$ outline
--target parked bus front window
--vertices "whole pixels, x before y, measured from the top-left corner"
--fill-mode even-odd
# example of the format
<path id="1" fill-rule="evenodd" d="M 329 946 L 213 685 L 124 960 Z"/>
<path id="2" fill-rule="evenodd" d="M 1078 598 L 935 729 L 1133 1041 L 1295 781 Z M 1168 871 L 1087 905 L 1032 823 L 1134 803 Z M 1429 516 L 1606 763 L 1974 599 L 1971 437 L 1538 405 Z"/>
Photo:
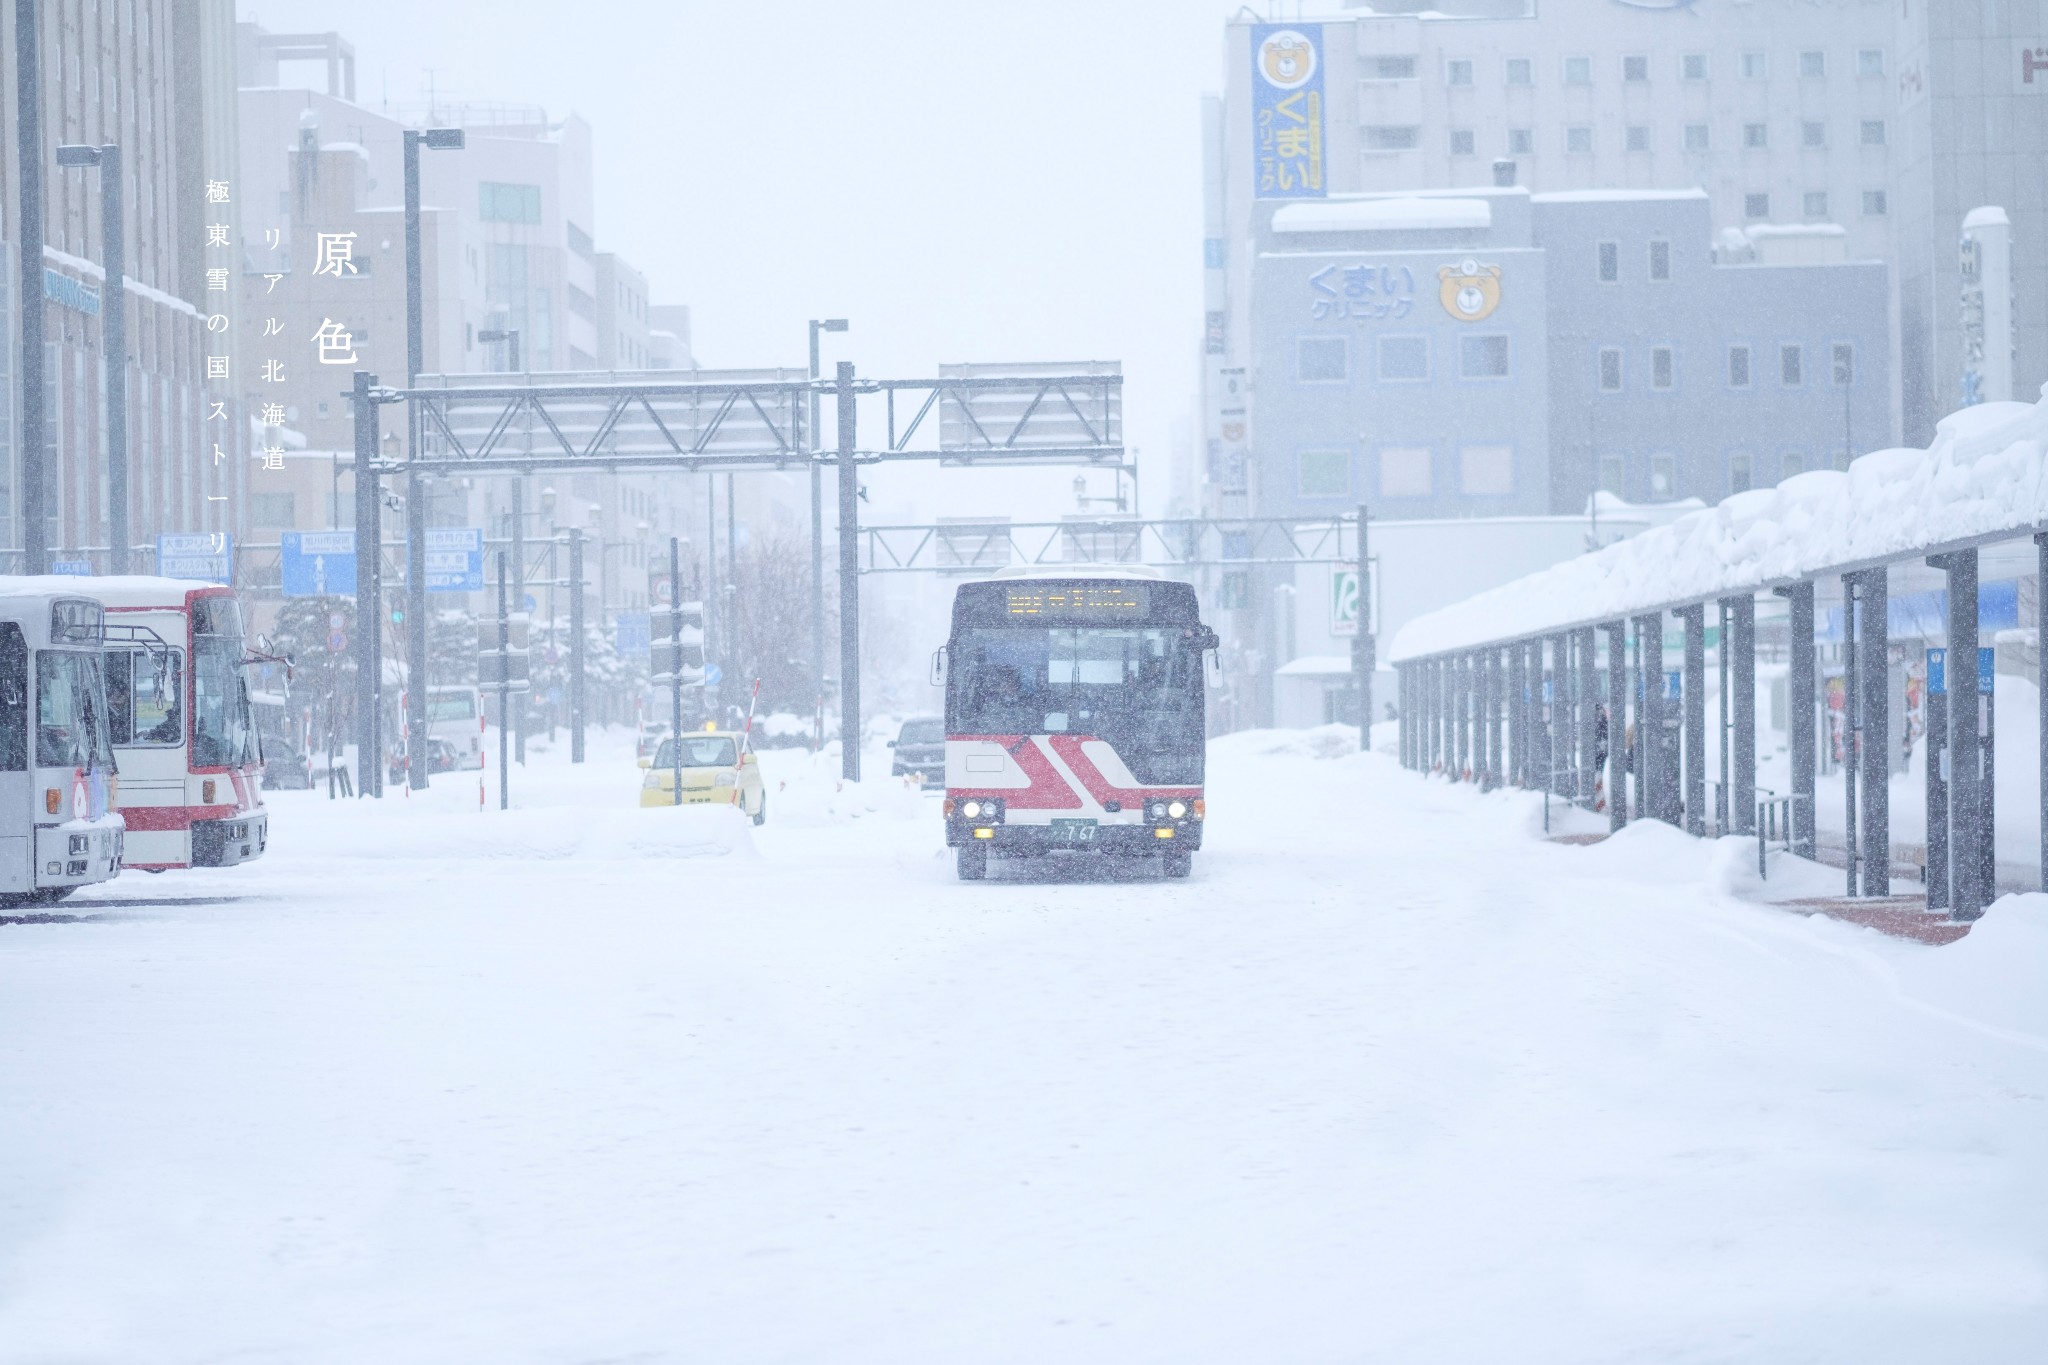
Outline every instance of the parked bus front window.
<path id="1" fill-rule="evenodd" d="M 113 650 L 105 656 L 107 694 L 115 745 L 175 746 L 182 743 L 182 651 L 173 649 L 155 655 L 129 650 Z"/>
<path id="2" fill-rule="evenodd" d="M 0 771 L 15 772 L 25 771 L 27 764 L 27 736 L 28 648 L 21 628 L 16 622 L 0 622 Z"/>
<path id="3" fill-rule="evenodd" d="M 193 646 L 193 686 L 192 765 L 196 768 L 235 766 L 259 762 L 259 749 L 243 672 L 243 643 L 240 636 L 195 635 Z"/>
<path id="4" fill-rule="evenodd" d="M 53 650 L 40 653 L 37 662 L 37 764 L 46 767 L 113 767 L 113 759 L 107 712 L 96 655 Z"/>

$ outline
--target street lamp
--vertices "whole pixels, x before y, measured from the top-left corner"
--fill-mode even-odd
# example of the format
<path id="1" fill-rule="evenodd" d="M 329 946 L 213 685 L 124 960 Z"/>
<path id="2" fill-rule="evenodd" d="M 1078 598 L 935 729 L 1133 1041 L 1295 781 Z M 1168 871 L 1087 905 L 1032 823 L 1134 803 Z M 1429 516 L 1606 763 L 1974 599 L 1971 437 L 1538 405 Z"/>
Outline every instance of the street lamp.
<path id="1" fill-rule="evenodd" d="M 108 459 L 107 478 L 110 547 L 109 572 L 119 575 L 128 572 L 131 537 L 129 498 L 125 317 L 125 242 L 120 147 L 112 143 L 101 146 L 61 145 L 56 150 L 56 162 L 63 168 L 98 168 L 102 200 L 103 266 L 106 283 L 102 304 L 103 367 L 107 410 Z"/>
<path id="2" fill-rule="evenodd" d="M 407 691 L 409 775 L 413 789 L 427 788 L 427 650 L 425 544 L 425 504 L 416 467 L 420 432 L 416 405 L 408 401 L 407 591 L 409 602 L 409 654 L 415 666 Z M 414 388 L 423 365 L 423 320 L 419 149 L 423 145 L 432 150 L 462 150 L 466 136 L 461 128 L 404 129 L 403 152 L 408 362 L 407 389 Z"/>
<path id="3" fill-rule="evenodd" d="M 820 378 L 820 332 L 847 332 L 850 324 L 846 318 L 809 321 L 809 377 L 813 382 L 809 404 L 809 422 L 813 457 L 810 463 L 810 483 L 812 526 L 812 644 L 811 655 L 814 677 L 814 752 L 822 747 L 823 708 L 825 687 L 824 630 L 823 616 L 824 604 L 821 471 L 817 456 L 819 448 L 819 395 L 814 383 Z"/>
<path id="4" fill-rule="evenodd" d="M 520 333 L 517 328 L 479 330 L 476 334 L 477 340 L 484 342 L 496 342 L 501 341 L 507 343 L 507 372 L 516 372 L 520 370 Z"/>

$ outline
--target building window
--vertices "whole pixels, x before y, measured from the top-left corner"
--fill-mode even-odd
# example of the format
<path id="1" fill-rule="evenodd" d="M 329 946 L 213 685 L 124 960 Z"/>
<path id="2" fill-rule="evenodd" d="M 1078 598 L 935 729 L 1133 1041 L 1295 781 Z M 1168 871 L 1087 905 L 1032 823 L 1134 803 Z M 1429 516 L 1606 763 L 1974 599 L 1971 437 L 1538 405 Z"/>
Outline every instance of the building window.
<path id="1" fill-rule="evenodd" d="M 1826 125 L 1824 121 L 1816 120 L 1804 120 L 1801 125 L 1801 145 L 1806 148 L 1825 148 L 1827 144 Z"/>
<path id="2" fill-rule="evenodd" d="M 1853 342 L 1836 342 L 1831 345 L 1831 381 L 1838 389 L 1852 386 L 1855 380 L 1855 359 Z"/>
<path id="3" fill-rule="evenodd" d="M 1826 74 L 1825 53 L 1818 50 L 1801 51 L 1799 58 L 1799 70 L 1802 78 L 1824 78 Z"/>
<path id="4" fill-rule="evenodd" d="M 1795 452 L 1782 454 L 1780 465 L 1780 480 L 1793 478 L 1803 472 L 1805 463 L 1802 454 Z"/>
<path id="5" fill-rule="evenodd" d="M 1470 86 L 1474 84 L 1473 65 L 1471 59 L 1454 59 L 1447 63 L 1447 84 L 1454 86 Z"/>
<path id="6" fill-rule="evenodd" d="M 1413 79 L 1416 73 L 1417 59 L 1414 55 L 1380 55 L 1363 59 L 1366 79 L 1387 80 L 1402 80 Z"/>
<path id="7" fill-rule="evenodd" d="M 1649 278 L 1653 281 L 1668 281 L 1671 277 L 1671 265 L 1670 242 L 1663 240 L 1654 240 L 1649 243 Z"/>
<path id="8" fill-rule="evenodd" d="M 1887 214 L 1888 210 L 1887 192 L 1883 190 L 1867 190 L 1862 193 L 1862 210 L 1866 216 L 1879 216 Z"/>
<path id="9" fill-rule="evenodd" d="M 1634 153 L 1650 151 L 1650 128 L 1645 125 L 1629 125 L 1625 130 L 1625 146 L 1627 151 Z"/>
<path id="10" fill-rule="evenodd" d="M 1463 494 L 1470 496 L 1510 496 L 1514 491 L 1512 447 L 1504 445 L 1473 445 L 1460 448 L 1460 487 Z"/>
<path id="11" fill-rule="evenodd" d="M 1747 491 L 1752 487 L 1752 457 L 1746 453 L 1730 454 L 1728 461 L 1728 484 L 1730 495 Z"/>
<path id="12" fill-rule="evenodd" d="M 1749 193 L 1744 196 L 1744 211 L 1746 217 L 1754 219 L 1767 219 L 1770 214 L 1770 198 L 1768 193 Z"/>
<path id="13" fill-rule="evenodd" d="M 1370 125 L 1363 129 L 1365 151 L 1397 151 L 1414 149 L 1420 145 L 1420 127 L 1415 125 Z"/>
<path id="14" fill-rule="evenodd" d="M 1649 461 L 1651 498 L 1655 501 L 1666 501 L 1677 497 L 1677 472 L 1675 455 L 1669 452 L 1657 452 L 1651 454 Z"/>
<path id="15" fill-rule="evenodd" d="M 1450 134 L 1450 154 L 1454 156 L 1471 156 L 1476 154 L 1476 136 L 1473 129 L 1453 129 Z"/>
<path id="16" fill-rule="evenodd" d="M 1378 339 L 1377 348 L 1378 377 L 1384 381 L 1420 381 L 1429 378 L 1427 337 L 1418 335 L 1408 336 L 1384 336 Z"/>
<path id="17" fill-rule="evenodd" d="M 1598 381 L 1600 390 L 1604 392 L 1620 392 L 1623 386 L 1623 354 L 1620 348 L 1601 348 L 1598 354 Z"/>
<path id="18" fill-rule="evenodd" d="M 1708 79 L 1708 59 L 1705 53 L 1684 54 L 1681 65 L 1682 77 L 1688 81 L 1702 81 Z"/>
<path id="19" fill-rule="evenodd" d="M 1530 129 L 1523 128 L 1516 128 L 1508 130 L 1508 151 L 1510 155 L 1530 155 L 1533 151 L 1533 135 Z"/>
<path id="20" fill-rule="evenodd" d="M 1751 122 L 1743 124 L 1743 146 L 1747 149 L 1765 149 L 1768 145 L 1768 124 L 1761 122 Z"/>
<path id="21" fill-rule="evenodd" d="M 1347 374 L 1347 347 L 1344 338 L 1317 337 L 1300 339 L 1298 347 L 1298 376 L 1300 381 L 1306 383 L 1343 382 Z"/>
<path id="22" fill-rule="evenodd" d="M 1505 82 L 1510 85 L 1528 85 L 1533 83 L 1533 68 L 1531 59 L 1524 57 L 1507 58 L 1505 64 Z"/>
<path id="23" fill-rule="evenodd" d="M 1673 348 L 1668 346 L 1655 346 L 1650 351 L 1651 386 L 1653 390 L 1666 391 L 1675 386 L 1675 358 Z"/>
<path id="24" fill-rule="evenodd" d="M 1737 389 L 1748 389 L 1751 383 L 1751 348 L 1746 345 L 1730 345 L 1727 352 L 1727 382 L 1729 387 Z"/>
<path id="25" fill-rule="evenodd" d="M 1858 52 L 1858 76 L 1863 77 L 1882 77 L 1885 73 L 1885 61 L 1882 49 L 1863 49 Z"/>
<path id="26" fill-rule="evenodd" d="M 1705 124 L 1687 124 L 1684 129 L 1684 147 L 1689 152 L 1705 152 L 1709 150 L 1709 126 Z"/>
<path id="27" fill-rule="evenodd" d="M 1759 51 L 1748 51 L 1740 54 L 1740 69 L 1743 79 L 1766 79 L 1768 72 L 1766 54 Z"/>
<path id="28" fill-rule="evenodd" d="M 1645 55 L 1628 55 L 1623 57 L 1623 79 L 1627 82 L 1646 82 L 1649 78 L 1649 58 Z"/>
<path id="29" fill-rule="evenodd" d="M 1606 241 L 1597 243 L 1597 278 L 1601 283 L 1618 283 L 1618 242 Z"/>
<path id="30" fill-rule="evenodd" d="M 1804 194 L 1802 200 L 1802 215 L 1809 219 L 1825 219 L 1828 215 L 1828 197 L 1825 191 L 1809 191 Z"/>
<path id="31" fill-rule="evenodd" d="M 1803 349 L 1801 345 L 1794 343 L 1781 345 L 1781 384 L 1786 387 L 1800 387 L 1803 383 Z"/>
<path id="32" fill-rule="evenodd" d="M 1565 84 L 1582 86 L 1591 84 L 1592 62 L 1589 56 L 1567 56 L 1563 63 L 1563 78 Z"/>
<path id="33" fill-rule="evenodd" d="M 1509 376 L 1509 339 L 1505 334 L 1464 336 L 1461 341 L 1461 370 L 1463 377 L 1470 379 L 1484 379 L 1503 378 Z"/>
<path id="34" fill-rule="evenodd" d="M 1599 486 L 1601 490 L 1619 497 L 1624 494 L 1625 460 L 1621 454 L 1602 454 L 1599 459 Z"/>
<path id="35" fill-rule="evenodd" d="M 254 492 L 249 495 L 251 523 L 254 527 L 288 529 L 295 527 L 295 495 L 290 492 Z"/>
<path id="36" fill-rule="evenodd" d="M 1346 498 L 1351 494 L 1350 453 L 1342 450 L 1302 451 L 1297 458 L 1298 490 L 1302 498 Z"/>
<path id="37" fill-rule="evenodd" d="M 1379 452 L 1379 495 L 1384 498 L 1428 497 L 1433 491 L 1432 451 L 1426 447 L 1382 447 Z"/>
<path id="38" fill-rule="evenodd" d="M 1581 126 L 1567 127 L 1566 151 L 1572 154 L 1589 154 L 1593 151 L 1591 126 Z"/>
<path id="39" fill-rule="evenodd" d="M 536 185 L 481 182 L 479 186 L 480 196 L 480 216 L 483 221 L 525 224 L 539 224 L 542 220 L 540 187 Z"/>
<path id="40" fill-rule="evenodd" d="M 1860 141 L 1863 146 L 1884 146 L 1887 140 L 1885 122 L 1881 119 L 1860 121 Z"/>

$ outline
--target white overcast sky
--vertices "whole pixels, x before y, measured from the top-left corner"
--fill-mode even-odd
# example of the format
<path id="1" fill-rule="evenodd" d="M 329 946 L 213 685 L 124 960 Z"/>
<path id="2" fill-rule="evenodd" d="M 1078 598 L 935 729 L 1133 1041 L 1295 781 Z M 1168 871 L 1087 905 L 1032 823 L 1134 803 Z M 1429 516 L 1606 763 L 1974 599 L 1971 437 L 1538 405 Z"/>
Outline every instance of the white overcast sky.
<path id="1" fill-rule="evenodd" d="M 1221 89 L 1223 0 L 1078 0 L 828 3 L 818 0 L 588 0 L 570 4 L 509 0 L 240 0 L 240 14 L 274 31 L 341 31 L 357 52 L 359 100 L 422 98 L 429 78 L 449 97 L 543 103 L 553 118 L 574 109 L 594 127 L 597 240 L 647 271 L 654 300 L 692 305 L 695 350 L 706 366 L 803 365 L 808 317 L 848 316 L 855 330 L 827 351 L 876 376 L 924 376 L 944 361 L 1120 359 L 1125 364 L 1127 437 L 1162 474 L 1170 422 L 1193 411 L 1201 321 L 1200 94 Z M 1071 509 L 1071 470 L 989 479 L 912 467 L 870 477 L 890 511 L 1048 515 Z"/>

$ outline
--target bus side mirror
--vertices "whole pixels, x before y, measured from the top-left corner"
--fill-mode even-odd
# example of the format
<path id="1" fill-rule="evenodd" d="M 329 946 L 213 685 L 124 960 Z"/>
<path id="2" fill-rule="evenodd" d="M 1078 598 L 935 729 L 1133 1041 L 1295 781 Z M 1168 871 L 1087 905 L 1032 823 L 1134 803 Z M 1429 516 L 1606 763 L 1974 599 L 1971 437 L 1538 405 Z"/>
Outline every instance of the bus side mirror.
<path id="1" fill-rule="evenodd" d="M 944 687 L 947 681 L 949 660 L 947 648 L 943 646 L 934 651 L 930 665 L 930 684 L 935 687 Z"/>
<path id="2" fill-rule="evenodd" d="M 1203 652 L 1203 671 L 1205 683 L 1209 688 L 1220 688 L 1223 684 L 1223 673 L 1219 649 L 1211 648 Z"/>

